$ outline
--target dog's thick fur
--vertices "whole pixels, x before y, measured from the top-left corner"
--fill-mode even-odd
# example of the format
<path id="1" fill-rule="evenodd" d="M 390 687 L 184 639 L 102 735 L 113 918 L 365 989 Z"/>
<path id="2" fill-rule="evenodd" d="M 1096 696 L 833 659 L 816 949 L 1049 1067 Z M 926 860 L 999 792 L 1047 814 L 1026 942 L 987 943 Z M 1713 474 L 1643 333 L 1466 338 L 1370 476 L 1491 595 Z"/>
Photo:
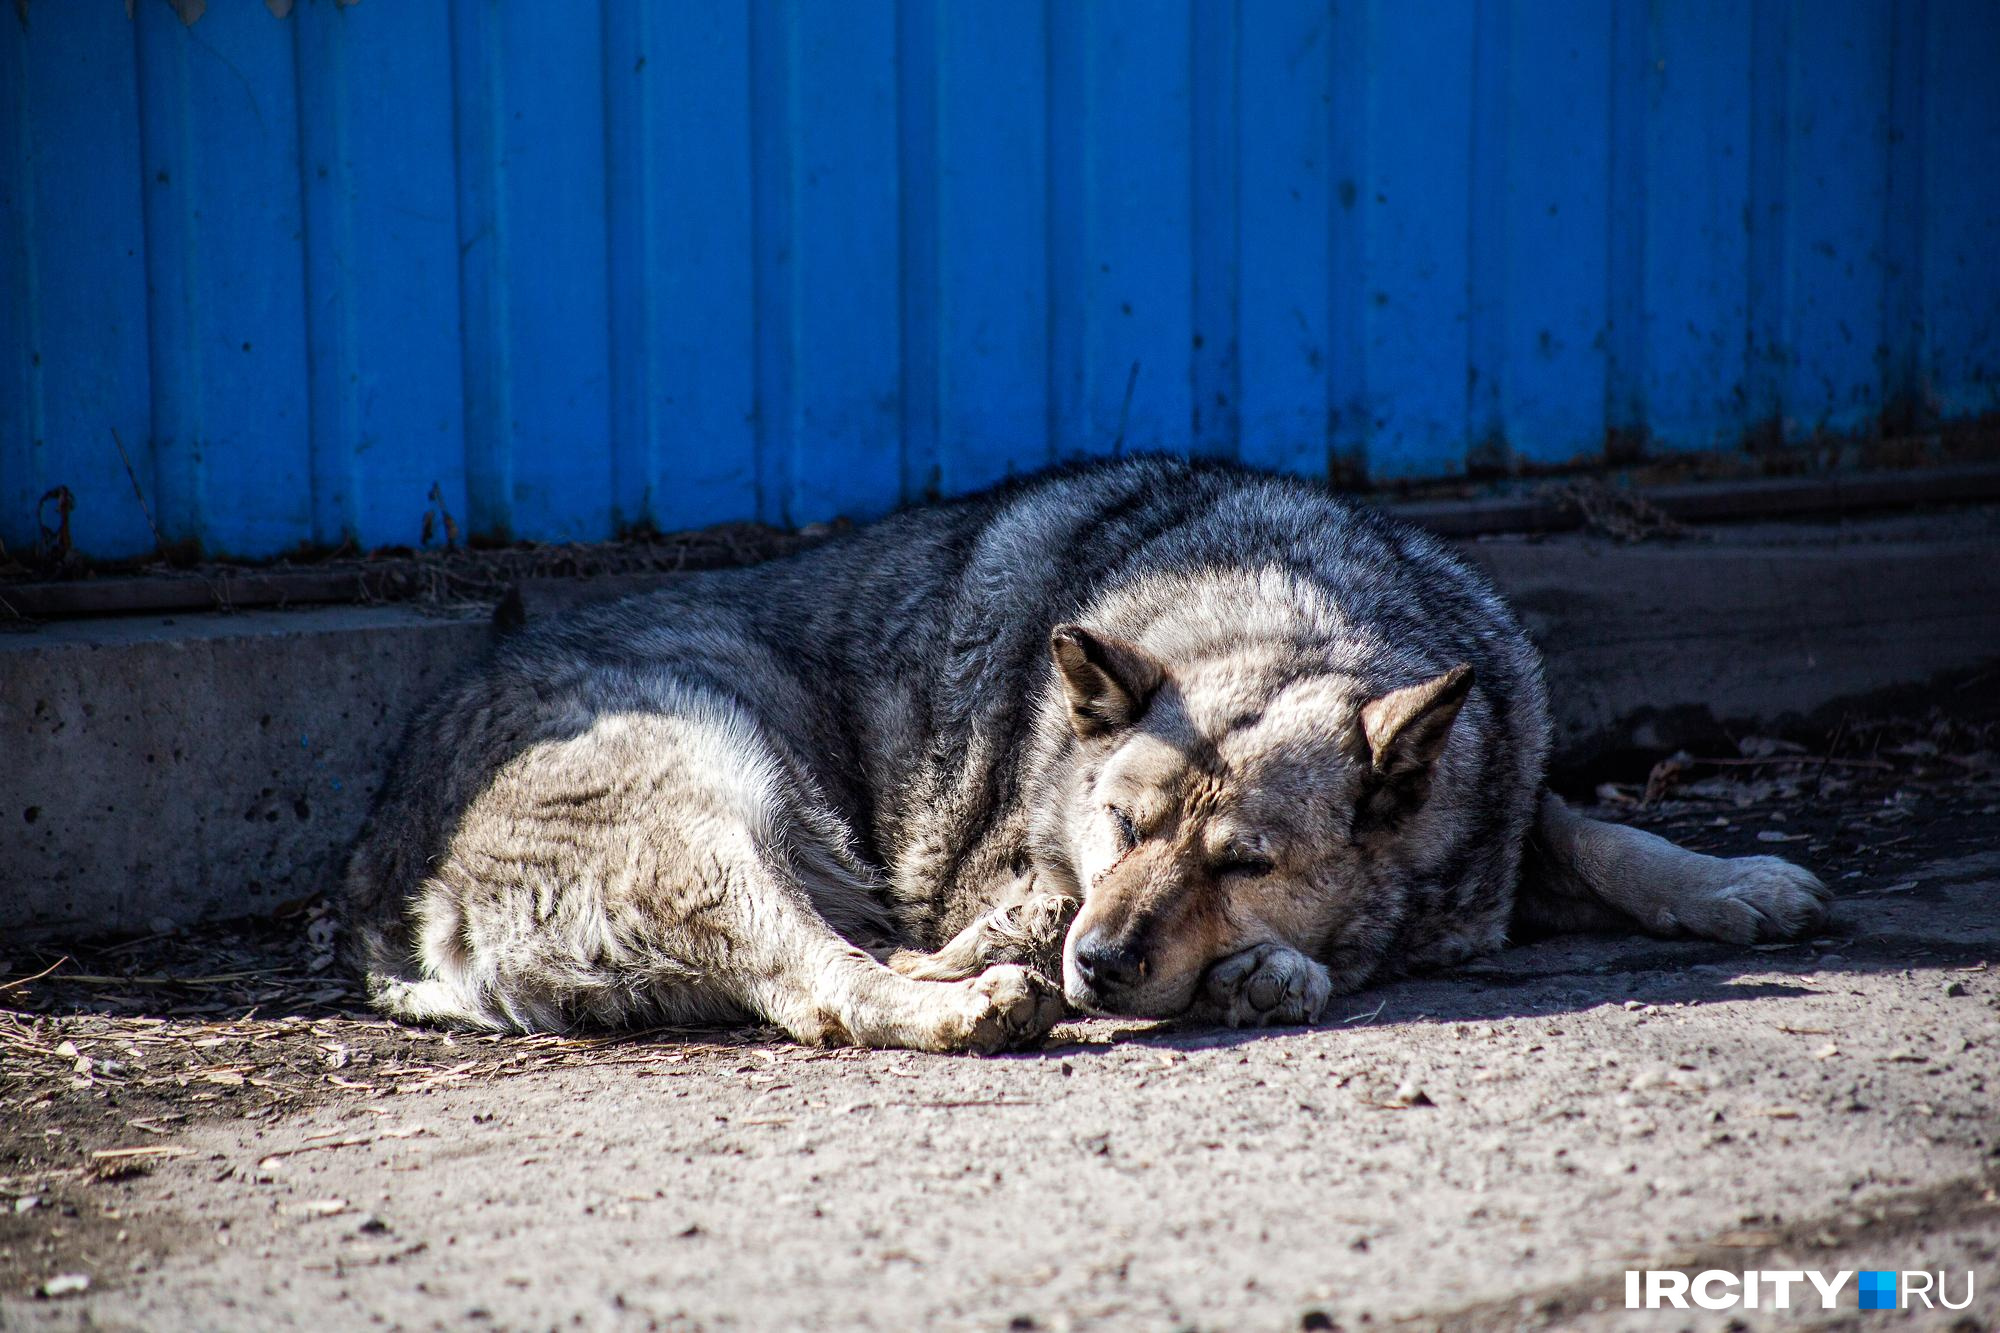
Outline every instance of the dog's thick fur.
<path id="1" fill-rule="evenodd" d="M 421 714 L 350 865 L 349 955 L 388 1014 L 504 1030 L 766 1019 L 804 1041 L 989 1051 L 1038 1037 L 1070 1007 L 1143 1016 L 1190 1014 L 1235 1024 L 1316 1020 L 1332 994 L 1499 948 L 1513 925 L 1542 929 L 1616 925 L 1744 942 L 1802 934 L 1823 918 L 1825 890 L 1809 872 L 1768 857 L 1724 861 L 1572 813 L 1543 789 L 1549 722 L 1538 656 L 1489 584 L 1425 534 L 1312 486 L 1222 467 L 1147 458 L 1057 473 L 959 503 L 912 511 L 786 561 L 687 577 L 666 590 L 528 627 Z"/>

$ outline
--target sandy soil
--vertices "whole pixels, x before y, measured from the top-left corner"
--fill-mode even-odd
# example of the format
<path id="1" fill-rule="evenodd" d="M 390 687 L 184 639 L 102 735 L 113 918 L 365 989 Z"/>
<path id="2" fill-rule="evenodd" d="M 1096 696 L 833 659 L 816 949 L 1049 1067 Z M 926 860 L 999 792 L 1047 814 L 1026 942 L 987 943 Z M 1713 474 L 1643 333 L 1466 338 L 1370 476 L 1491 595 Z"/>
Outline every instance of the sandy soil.
<path id="1" fill-rule="evenodd" d="M 325 960 L 328 930 L 312 905 L 257 927 L 75 950 L 48 977 L 0 992 L 0 1327 L 13 1328 L 849 1328 L 1090 1329 L 1495 1328 L 1874 1327 L 1847 1296 L 1840 1314 L 1626 1312 L 1622 1277 L 1629 1268 L 1943 1269 L 1977 1274 L 1975 1307 L 1897 1325 L 1992 1329 L 2000 1320 L 2000 802 L 1988 731 L 1933 723 L 1838 746 L 1840 765 L 1747 741 L 1733 763 L 1668 766 L 1599 793 L 1614 809 L 1711 851 L 1780 852 L 1818 867 L 1842 893 L 1833 926 L 1814 942 L 1753 950 L 1641 939 L 1558 939 L 1341 1001 L 1321 1028 L 1250 1034 L 1097 1021 L 1065 1025 L 1043 1051 L 989 1060 L 789 1047 L 767 1032 L 488 1039 L 400 1029 L 364 1015 Z M 20 950 L 0 973 L 18 979 L 58 959 Z"/>

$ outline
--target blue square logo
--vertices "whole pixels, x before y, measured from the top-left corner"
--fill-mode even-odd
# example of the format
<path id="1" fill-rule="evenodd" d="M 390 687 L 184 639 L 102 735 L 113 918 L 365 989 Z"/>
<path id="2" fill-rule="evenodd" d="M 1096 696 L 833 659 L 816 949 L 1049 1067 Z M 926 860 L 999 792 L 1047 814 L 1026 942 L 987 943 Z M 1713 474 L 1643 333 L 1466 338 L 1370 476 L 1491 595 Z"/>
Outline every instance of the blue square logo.
<path id="1" fill-rule="evenodd" d="M 1859 1273 L 1859 1284 L 1860 1308 L 1864 1310 L 1892 1310 L 1897 1308 L 1898 1284 L 1898 1275 L 1895 1271 L 1864 1270 Z"/>

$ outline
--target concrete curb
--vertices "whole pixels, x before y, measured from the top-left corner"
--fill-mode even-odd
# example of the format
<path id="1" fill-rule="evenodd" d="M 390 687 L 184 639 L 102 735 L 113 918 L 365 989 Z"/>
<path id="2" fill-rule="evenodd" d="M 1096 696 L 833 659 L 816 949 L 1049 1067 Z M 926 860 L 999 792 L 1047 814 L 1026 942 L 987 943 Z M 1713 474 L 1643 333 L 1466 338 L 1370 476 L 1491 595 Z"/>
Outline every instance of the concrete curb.
<path id="1" fill-rule="evenodd" d="M 1612 749 L 1667 750 L 1711 739 L 1725 722 L 1767 724 L 1824 710 L 1841 701 L 1969 670 L 2000 658 L 2000 509 L 1837 524 L 1776 524 L 1705 531 L 1688 543 L 1627 545 L 1589 538 L 1489 539 L 1461 546 L 1495 578 L 1544 652 L 1557 722 L 1558 763 L 1576 765 Z"/>
<path id="2" fill-rule="evenodd" d="M 475 658 L 490 636 L 483 618 L 451 620 L 399 608 L 352 607 L 71 622 L 0 636 L 0 729 L 12 754 L 0 771 L 0 936 L 19 930 L 53 934 L 160 929 L 205 918 L 261 912 L 329 887 L 368 807 L 376 782 L 411 711 L 454 670 Z"/>
<path id="3" fill-rule="evenodd" d="M 204 919 L 260 912 L 331 887 L 410 711 L 489 642 L 484 616 L 427 614 L 400 606 L 330 608 L 74 621 L 0 635 L 0 933 L 57 936 L 160 929 Z M 1688 542 L 1626 546 L 1584 536 L 1481 540 L 1464 546 L 1514 600 L 1547 655 L 1563 753 L 1578 759 L 1606 746 L 1672 747 L 1686 731 L 1723 720 L 1768 720 L 2000 659 L 2000 510 L 1970 510 L 1827 525 L 1770 525 L 1709 531 Z M 530 613 L 643 586 L 644 579 L 531 586 Z"/>

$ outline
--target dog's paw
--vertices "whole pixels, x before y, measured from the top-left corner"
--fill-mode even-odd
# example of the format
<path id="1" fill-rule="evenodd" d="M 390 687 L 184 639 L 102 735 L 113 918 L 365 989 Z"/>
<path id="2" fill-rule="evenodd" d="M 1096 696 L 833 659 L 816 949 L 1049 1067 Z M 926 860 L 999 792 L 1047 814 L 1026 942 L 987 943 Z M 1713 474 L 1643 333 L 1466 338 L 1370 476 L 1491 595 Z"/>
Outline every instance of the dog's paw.
<path id="1" fill-rule="evenodd" d="M 1060 975 L 1064 932 L 1079 907 L 1075 899 L 1053 894 L 1037 894 L 981 917 L 936 952 L 927 954 L 904 949 L 882 949 L 875 956 L 894 970 L 913 979 L 955 981 L 972 978 L 1000 964 L 1018 964 L 1048 975 Z"/>
<path id="2" fill-rule="evenodd" d="M 1061 975 L 1064 936 L 1080 905 L 1077 899 L 1053 893 L 1036 893 L 1023 900 L 989 914 L 980 924 L 978 952 L 984 967 L 1015 963 L 1051 977 Z"/>
<path id="3" fill-rule="evenodd" d="M 1814 932 L 1827 918 L 1831 893 L 1822 881 L 1809 870 L 1776 857 L 1756 856 L 1722 860 L 1712 883 L 1679 907 L 1680 926 L 1696 936 L 1742 944 L 1797 939 Z"/>
<path id="4" fill-rule="evenodd" d="M 1232 1027 L 1309 1024 L 1318 1021 L 1334 991 L 1327 967 L 1284 945 L 1263 944 L 1215 963 L 1203 981 L 1202 1008 L 1211 1016 Z"/>
<path id="5" fill-rule="evenodd" d="M 1041 975 L 1016 965 L 998 965 L 961 984 L 970 1001 L 961 1030 L 951 1044 L 952 1048 L 985 1055 L 1019 1047 L 1040 1040 L 1068 1011 L 1060 991 Z"/>
<path id="6" fill-rule="evenodd" d="M 996 931 L 996 942 L 1016 946 L 1027 952 L 1045 951 L 1052 946 L 1059 957 L 1064 937 L 1080 906 L 1079 899 L 1055 893 L 1039 893 L 1007 908 L 1000 915 L 1005 929 Z"/>

